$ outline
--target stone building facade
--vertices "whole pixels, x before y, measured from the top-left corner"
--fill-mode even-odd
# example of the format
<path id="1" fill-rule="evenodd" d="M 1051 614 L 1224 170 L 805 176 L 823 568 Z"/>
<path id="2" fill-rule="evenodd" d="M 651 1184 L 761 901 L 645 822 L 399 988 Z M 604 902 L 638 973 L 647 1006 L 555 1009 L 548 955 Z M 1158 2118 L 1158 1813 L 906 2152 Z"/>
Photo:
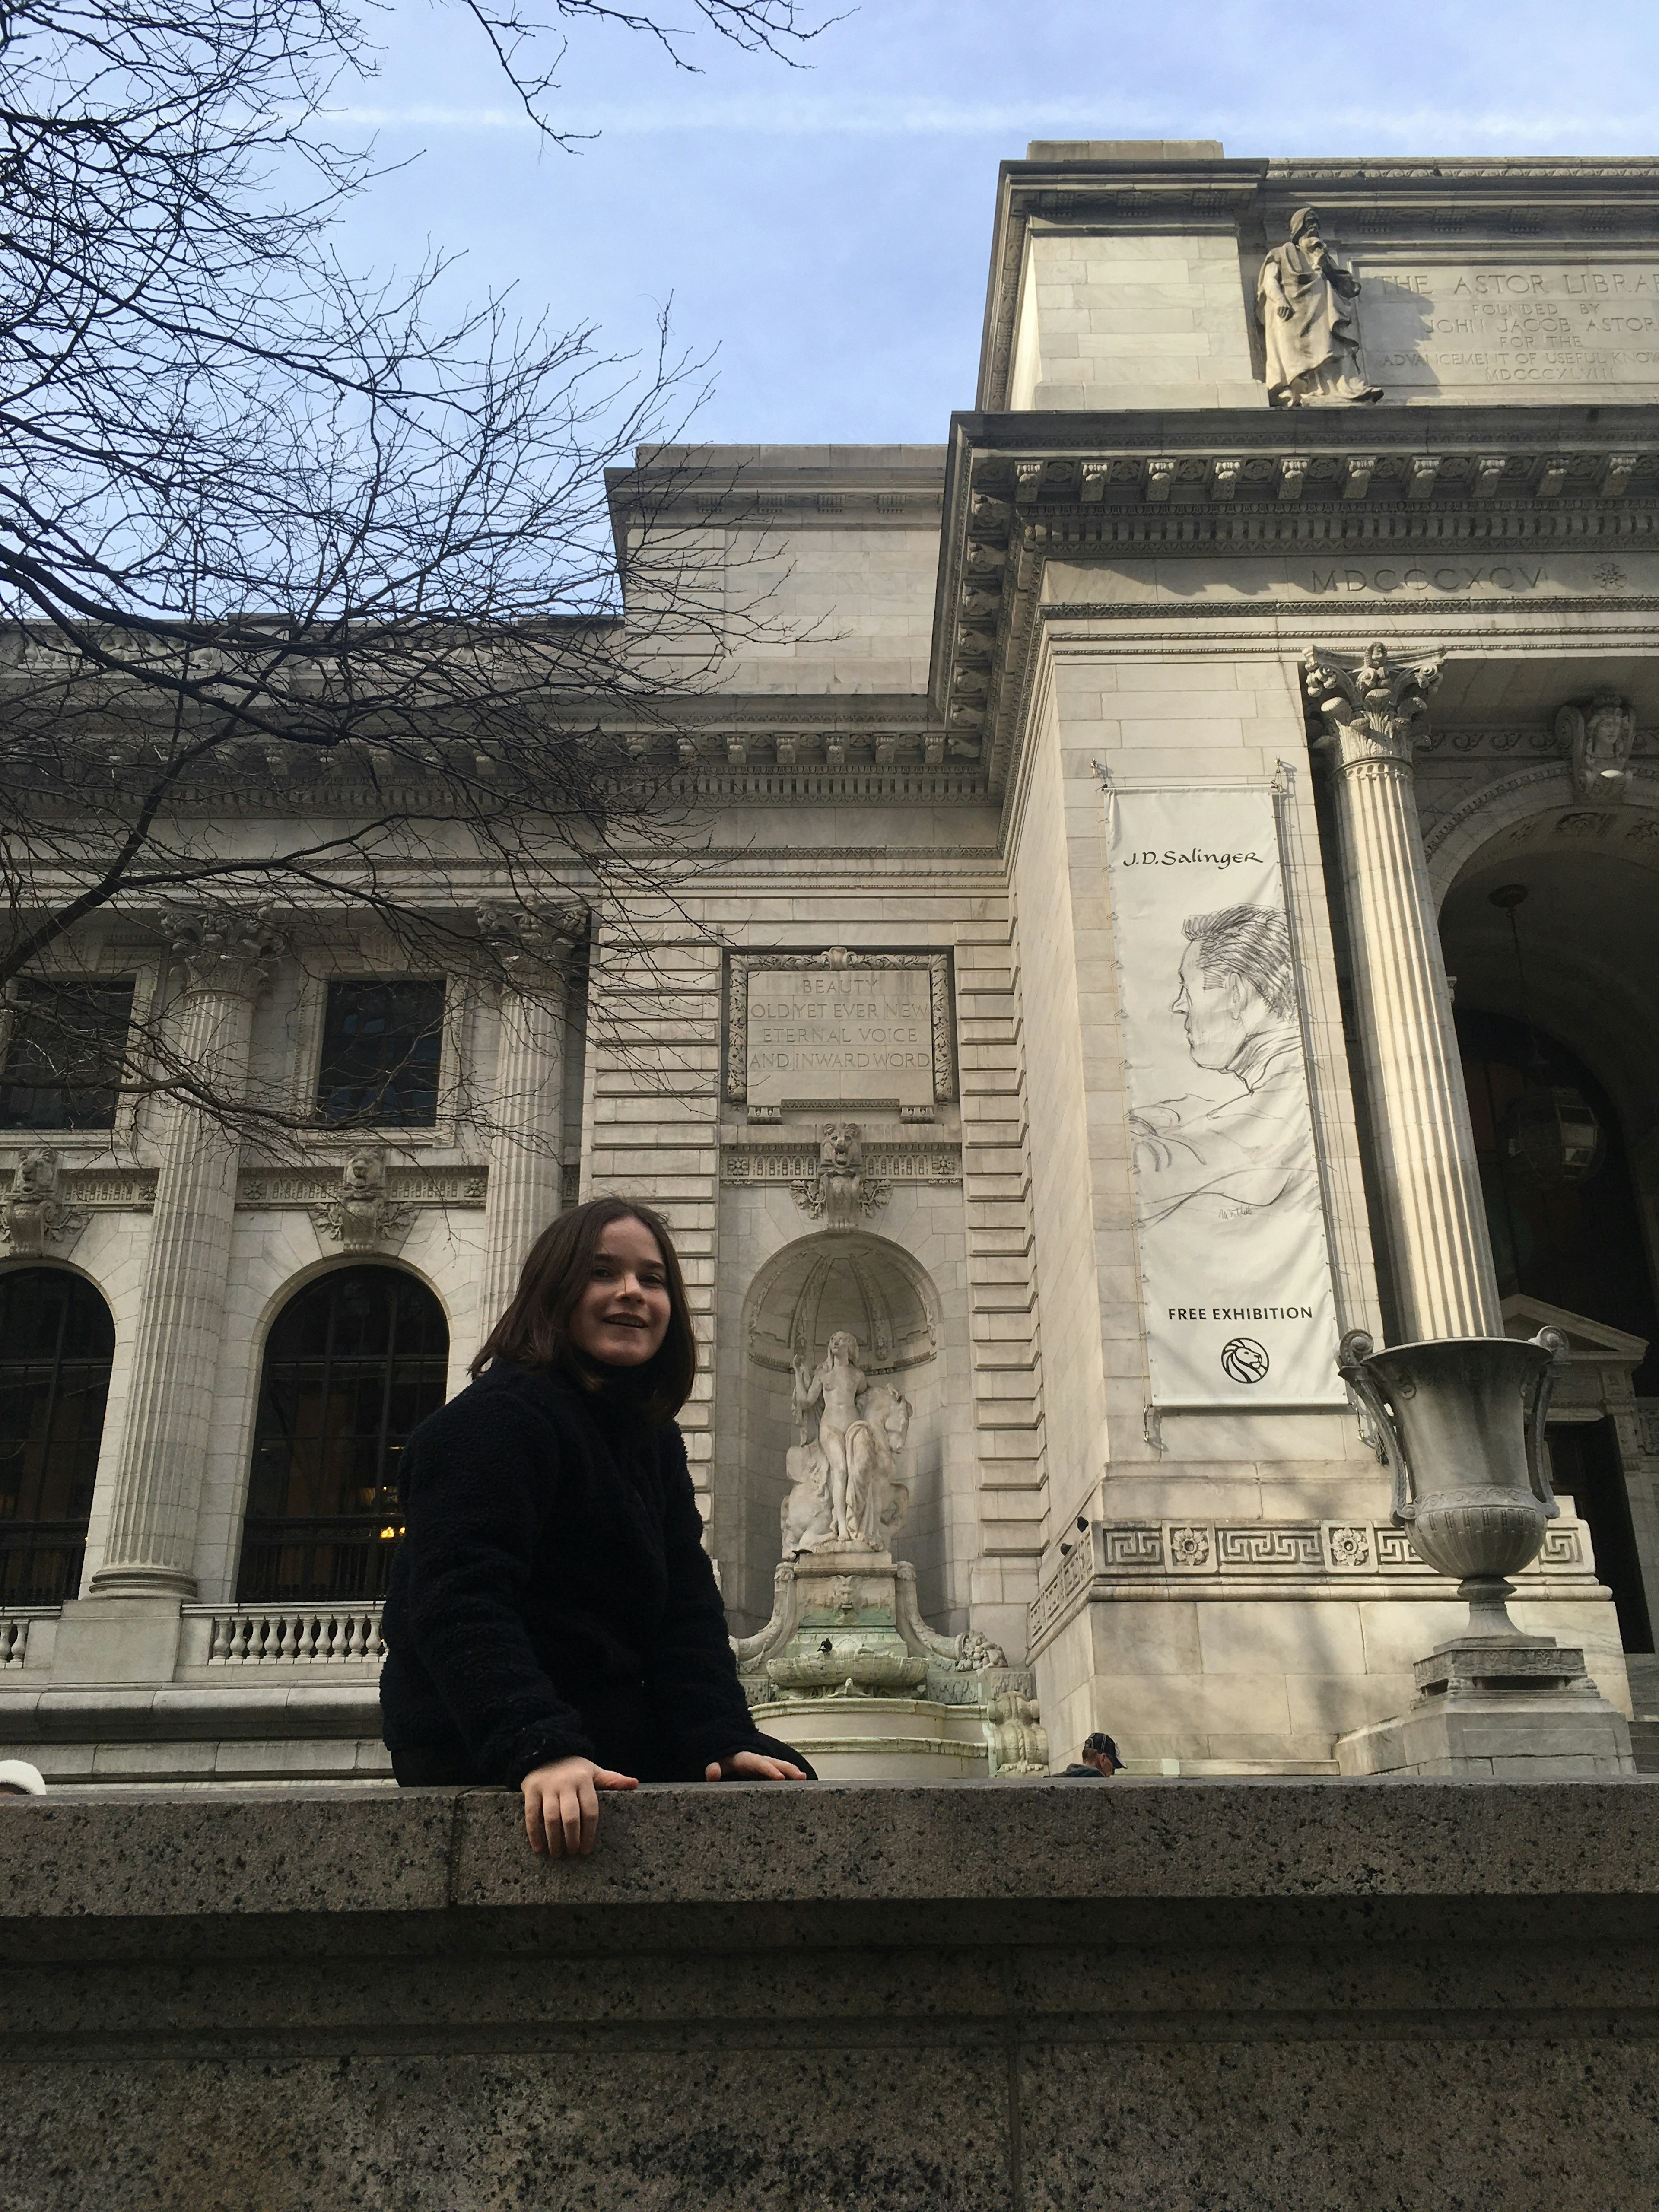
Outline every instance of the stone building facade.
<path id="1" fill-rule="evenodd" d="M 672 744 L 697 866 L 680 902 L 620 937 L 602 909 L 567 924 L 552 995 L 497 1007 L 359 939 L 300 969 L 276 936 L 204 940 L 114 927 L 94 953 L 114 1000 L 171 998 L 191 1036 L 319 1103 L 301 1160 L 271 1167 L 160 1114 L 64 1129 L 21 1065 L 0 1072 L 10 1491 L 0 1497 L 0 1746 L 64 1779 L 375 1775 L 376 1593 L 396 1525 L 387 1472 L 409 1418 L 459 1383 L 532 1233 L 564 1199 L 621 1189 L 663 1208 L 684 1249 L 707 1359 L 684 1423 L 735 1634 L 753 1636 L 769 1613 L 795 1370 L 842 1329 L 908 1398 L 908 1553 L 922 1617 L 1031 1665 L 1056 1764 L 1104 1726 L 1141 1772 L 1334 1773 L 1338 1738 L 1402 1706 L 1417 1659 L 1460 1615 L 1390 1520 L 1389 1480 L 1333 1366 L 1340 1331 L 1390 1340 L 1564 1328 L 1571 1346 L 1550 1434 L 1563 1510 L 1517 1616 L 1584 1648 L 1601 1690 L 1628 1710 L 1659 1607 L 1659 1382 L 1648 1364 L 1659 1232 L 1659 162 L 1228 161 L 1214 145 L 1038 144 L 1000 175 L 979 392 L 939 447 L 754 447 L 647 453 L 611 486 L 618 532 L 673 512 L 676 474 L 731 485 L 709 528 L 772 619 L 684 709 Z M 360 1035 L 405 1024 L 431 1040 L 430 1084 L 368 1146 L 329 1136 L 325 1097 Z M 436 1104 L 459 1066 L 544 1140 L 481 1146 Z M 295 1422 L 338 1475 L 295 1510 Z"/>

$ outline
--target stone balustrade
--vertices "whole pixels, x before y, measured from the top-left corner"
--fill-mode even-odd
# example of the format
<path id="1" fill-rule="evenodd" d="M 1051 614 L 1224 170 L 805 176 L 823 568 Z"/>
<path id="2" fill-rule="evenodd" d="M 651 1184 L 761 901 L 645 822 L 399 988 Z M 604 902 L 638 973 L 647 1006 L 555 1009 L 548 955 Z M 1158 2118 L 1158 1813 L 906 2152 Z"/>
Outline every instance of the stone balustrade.
<path id="1" fill-rule="evenodd" d="M 289 1610 L 243 1607 L 185 1608 L 185 1619 L 205 1620 L 210 1626 L 205 1663 L 210 1666 L 314 1665 L 380 1662 L 386 1650 L 380 1637 L 380 1606 L 369 1604 L 353 1607 L 302 1607 Z"/>

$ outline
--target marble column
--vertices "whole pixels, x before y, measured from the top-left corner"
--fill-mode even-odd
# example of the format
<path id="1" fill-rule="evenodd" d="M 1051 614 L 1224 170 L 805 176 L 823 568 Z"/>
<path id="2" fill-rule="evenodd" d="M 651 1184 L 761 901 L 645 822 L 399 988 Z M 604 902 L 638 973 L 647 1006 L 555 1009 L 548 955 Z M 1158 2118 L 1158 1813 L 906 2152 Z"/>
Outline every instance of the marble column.
<path id="1" fill-rule="evenodd" d="M 586 933 L 586 915 L 560 911 L 480 918 L 501 963 L 496 1074 L 489 1107 L 493 1126 L 486 1218 L 486 1249 L 479 1304 L 480 1339 L 492 1328 L 513 1296 L 526 1254 L 536 1237 L 560 1212 L 564 1034 L 571 959 L 576 941 Z"/>
<path id="2" fill-rule="evenodd" d="M 1448 985 L 1415 801 L 1412 751 L 1441 672 L 1441 655 L 1412 664 L 1393 664 L 1379 642 L 1356 668 L 1310 648 L 1304 657 L 1305 688 L 1325 726 L 1322 742 L 1331 759 L 1356 1007 L 1376 1153 L 1376 1171 L 1403 1341 L 1504 1334 Z"/>
<path id="3" fill-rule="evenodd" d="M 88 1587 L 93 1598 L 194 1598 L 193 1550 L 230 1264 L 238 1153 L 234 1139 L 209 1109 L 180 1099 L 167 1110 L 122 1443 L 103 1559 Z M 180 1067 L 199 1072 L 216 1095 L 234 1100 L 246 1081 L 253 1008 L 280 941 L 264 921 L 210 918 L 189 926 L 173 945 L 185 976 L 177 1044 Z"/>

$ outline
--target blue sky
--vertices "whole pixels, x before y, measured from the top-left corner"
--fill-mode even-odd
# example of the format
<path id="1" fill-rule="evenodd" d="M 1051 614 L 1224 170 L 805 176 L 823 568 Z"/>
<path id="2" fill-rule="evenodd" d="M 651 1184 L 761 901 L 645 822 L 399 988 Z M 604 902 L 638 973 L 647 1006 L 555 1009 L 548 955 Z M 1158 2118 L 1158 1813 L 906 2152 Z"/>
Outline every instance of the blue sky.
<path id="1" fill-rule="evenodd" d="M 1659 9 L 1641 0 L 1373 0 L 1364 7 L 1237 0 L 866 0 L 816 41 L 800 70 L 733 52 L 706 33 L 688 44 L 704 74 L 680 74 L 645 39 L 591 28 L 571 39 L 550 110 L 562 127 L 599 134 L 574 155 L 546 147 L 514 112 L 479 38 L 457 8 L 404 0 L 378 20 L 384 67 L 373 83 L 340 88 L 340 137 L 374 135 L 381 161 L 411 161 L 357 202 L 340 240 L 352 263 L 380 268 L 418 260 L 428 246 L 465 256 L 454 282 L 471 296 L 511 285 L 520 313 L 599 324 L 611 349 L 639 347 L 666 301 L 682 344 L 715 356 L 716 390 L 693 426 L 700 436 L 733 441 L 936 441 L 973 395 L 996 165 L 1039 137 L 1219 137 L 1231 155 L 1652 152 Z"/>

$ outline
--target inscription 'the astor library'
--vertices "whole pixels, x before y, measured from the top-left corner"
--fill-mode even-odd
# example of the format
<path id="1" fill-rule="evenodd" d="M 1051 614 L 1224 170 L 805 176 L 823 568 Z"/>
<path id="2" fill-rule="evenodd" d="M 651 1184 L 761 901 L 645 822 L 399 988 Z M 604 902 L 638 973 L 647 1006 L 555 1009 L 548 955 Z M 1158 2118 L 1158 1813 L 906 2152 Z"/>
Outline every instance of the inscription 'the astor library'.
<path id="1" fill-rule="evenodd" d="M 1449 386 L 1498 384 L 1586 386 L 1659 382 L 1659 265 L 1455 265 L 1423 268 L 1391 267 L 1366 272 L 1361 309 L 1369 372 L 1386 383 Z"/>
<path id="2" fill-rule="evenodd" d="M 746 1086 L 750 1106 L 784 1106 L 794 1102 L 929 1105 L 933 1097 L 931 985 L 927 970 L 879 970 L 852 967 L 831 972 L 751 970 L 748 981 Z"/>

